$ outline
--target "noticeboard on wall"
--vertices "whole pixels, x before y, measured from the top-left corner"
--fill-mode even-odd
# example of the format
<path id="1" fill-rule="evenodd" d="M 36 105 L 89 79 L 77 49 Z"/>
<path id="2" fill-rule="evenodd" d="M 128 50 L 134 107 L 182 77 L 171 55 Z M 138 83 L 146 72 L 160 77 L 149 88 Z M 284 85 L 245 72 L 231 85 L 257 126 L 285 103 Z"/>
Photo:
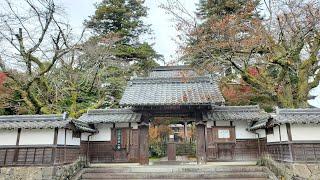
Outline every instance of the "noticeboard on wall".
<path id="1" fill-rule="evenodd" d="M 230 137 L 230 131 L 226 129 L 219 129 L 218 132 L 218 138 L 223 139 L 229 139 Z"/>

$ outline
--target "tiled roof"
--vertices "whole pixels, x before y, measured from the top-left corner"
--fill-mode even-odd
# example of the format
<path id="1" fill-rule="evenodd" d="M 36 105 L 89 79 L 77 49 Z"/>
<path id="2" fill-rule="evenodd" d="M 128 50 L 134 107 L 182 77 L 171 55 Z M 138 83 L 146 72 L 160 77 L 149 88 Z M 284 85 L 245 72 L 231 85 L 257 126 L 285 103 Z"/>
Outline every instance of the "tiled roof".
<path id="1" fill-rule="evenodd" d="M 279 124 L 286 123 L 319 123 L 320 121 L 320 108 L 315 108 L 297 109 L 281 109 L 277 108 L 275 118 L 274 116 L 275 122 L 276 123 L 281 123 Z"/>
<path id="2" fill-rule="evenodd" d="M 188 105 L 211 104 L 220 104 L 224 102 L 224 99 L 219 89 L 219 87 L 215 79 L 207 74 L 207 76 L 187 77 L 155 78 L 151 77 L 143 78 L 135 78 L 130 81 L 120 102 L 120 105 L 127 106 L 142 106 L 165 105 Z"/>
<path id="3" fill-rule="evenodd" d="M 163 78 L 168 77 L 166 78 L 175 77 L 193 77 L 198 75 L 189 67 L 187 66 L 159 66 L 161 67 L 154 68 L 152 72 L 149 75 L 149 77 L 158 78 Z"/>
<path id="4" fill-rule="evenodd" d="M 180 65 L 176 66 L 159 66 L 153 69 L 152 71 L 175 71 L 179 70 L 177 71 L 182 70 L 192 70 L 192 68 L 190 66 L 186 65 Z"/>
<path id="5" fill-rule="evenodd" d="M 87 123 L 112 123 L 131 122 L 139 122 L 141 118 L 141 114 L 140 113 L 136 113 L 129 109 L 98 109 L 96 110 L 90 110 L 85 114 L 84 114 L 78 119 L 80 120 Z"/>
<path id="6" fill-rule="evenodd" d="M 88 123 L 82 122 L 84 121 L 77 120 L 73 120 L 71 121 L 79 131 L 84 132 L 88 132 L 93 133 L 98 131 L 94 129 L 89 126 Z"/>
<path id="7" fill-rule="evenodd" d="M 27 129 L 48 128 L 62 128 L 67 126 L 69 122 L 63 118 L 63 115 L 14 115 L 10 116 L 0 116 L 0 129 L 13 129 L 22 128 Z"/>
<path id="8" fill-rule="evenodd" d="M 157 78 L 166 77 L 192 77 L 196 76 L 196 73 L 194 71 L 190 70 L 177 70 L 173 71 L 152 71 L 149 75 L 149 77 L 159 77 Z"/>
<path id="9" fill-rule="evenodd" d="M 216 106 L 218 107 L 213 107 L 213 109 L 212 110 L 208 112 L 203 114 L 203 116 L 204 120 L 211 121 L 236 121 L 243 120 L 252 121 L 256 121 L 267 120 L 270 116 L 265 112 L 258 107 L 260 106 Z"/>
<path id="10" fill-rule="evenodd" d="M 57 128 L 67 128 L 70 123 L 75 125 L 75 129 L 76 128 L 80 131 L 90 132 L 94 132 L 96 130 L 91 129 L 87 124 L 76 120 L 69 120 L 64 118 L 64 115 L 12 115 L 10 116 L 0 116 L 0 129 L 16 129 L 20 128 L 25 129 L 36 129 Z"/>
<path id="11" fill-rule="evenodd" d="M 255 122 L 252 126 L 249 127 L 248 130 L 253 131 L 258 129 L 262 129 L 266 127 L 267 126 L 267 122 L 269 121 L 266 120 L 263 120 Z"/>

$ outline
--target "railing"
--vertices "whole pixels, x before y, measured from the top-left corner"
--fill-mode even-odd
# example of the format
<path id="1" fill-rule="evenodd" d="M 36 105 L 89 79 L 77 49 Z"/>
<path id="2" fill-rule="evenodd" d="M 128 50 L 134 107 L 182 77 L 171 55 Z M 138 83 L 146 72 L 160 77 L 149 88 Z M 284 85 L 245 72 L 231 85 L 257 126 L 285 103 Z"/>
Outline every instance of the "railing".
<path id="1" fill-rule="evenodd" d="M 46 145 L 35 145 L 29 146 L 0 146 L 0 167 L 7 166 L 21 166 L 44 165 L 48 165 L 59 164 L 70 163 L 79 157 L 79 146 L 68 146 Z"/>
<path id="2" fill-rule="evenodd" d="M 305 141 L 307 142 L 289 142 L 275 143 L 271 143 L 267 144 L 268 153 L 273 159 L 278 161 L 293 162 L 297 162 L 318 163 L 320 160 L 320 142 L 311 142 Z"/>

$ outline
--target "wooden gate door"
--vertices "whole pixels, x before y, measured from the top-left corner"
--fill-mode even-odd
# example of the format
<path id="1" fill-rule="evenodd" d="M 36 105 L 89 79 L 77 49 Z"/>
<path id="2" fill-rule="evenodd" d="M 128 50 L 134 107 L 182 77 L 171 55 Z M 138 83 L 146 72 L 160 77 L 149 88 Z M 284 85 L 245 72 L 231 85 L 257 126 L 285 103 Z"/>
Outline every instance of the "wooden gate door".
<path id="1" fill-rule="evenodd" d="M 129 141 L 130 129 L 128 128 L 114 128 L 113 131 L 112 141 L 114 145 L 114 162 L 128 162 L 129 150 L 130 144 L 129 146 Z"/>
<path id="2" fill-rule="evenodd" d="M 218 160 L 226 161 L 231 160 L 233 160 L 234 154 L 234 144 L 232 143 L 224 143 L 222 144 L 218 144 Z"/>
<path id="3" fill-rule="evenodd" d="M 234 155 L 235 141 L 236 143 L 235 136 L 235 130 L 234 126 L 215 126 L 207 129 L 207 157 L 208 161 L 220 161 L 218 160 L 225 161 L 232 160 L 234 159 Z"/>

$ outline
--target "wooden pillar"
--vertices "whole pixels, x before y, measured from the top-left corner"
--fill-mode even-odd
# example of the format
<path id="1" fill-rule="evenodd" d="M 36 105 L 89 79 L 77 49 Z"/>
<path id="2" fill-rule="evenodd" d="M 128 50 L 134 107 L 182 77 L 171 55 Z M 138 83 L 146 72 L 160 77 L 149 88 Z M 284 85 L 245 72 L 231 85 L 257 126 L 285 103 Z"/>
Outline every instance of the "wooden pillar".
<path id="1" fill-rule="evenodd" d="M 142 116 L 141 122 L 139 125 L 139 163 L 142 165 L 148 165 L 149 163 L 149 141 L 148 143 L 149 137 L 149 121 L 148 119 L 149 117 Z"/>
<path id="2" fill-rule="evenodd" d="M 205 132 L 206 127 L 206 123 L 202 121 L 202 116 L 200 113 L 196 113 L 196 125 L 197 143 L 196 150 L 197 160 L 197 164 L 206 164 L 207 159 L 206 158 L 206 135 L 205 137 L 206 131 Z"/>
<path id="3" fill-rule="evenodd" d="M 184 122 L 184 132 L 185 142 L 188 142 L 188 126 L 187 122 Z"/>
<path id="4" fill-rule="evenodd" d="M 53 142 L 52 155 L 51 159 L 53 166 L 55 164 L 56 158 L 57 144 L 58 130 L 58 128 L 55 128 L 54 131 L 54 137 Z"/>
<path id="5" fill-rule="evenodd" d="M 19 148 L 19 144 L 21 133 L 21 128 L 18 128 L 17 136 L 16 143 L 16 148 L 15 148 L 13 161 L 15 164 L 18 160 L 19 151 L 20 149 Z"/>
<path id="6" fill-rule="evenodd" d="M 170 136 L 169 141 L 167 145 L 167 151 L 168 161 L 176 161 L 176 143 L 174 141 L 174 135 L 170 135 L 171 137 Z"/>
<path id="7" fill-rule="evenodd" d="M 66 143 L 67 137 L 67 129 L 65 129 L 65 133 L 64 142 L 64 165 L 66 163 L 67 155 Z"/>
<path id="8" fill-rule="evenodd" d="M 290 159 L 293 163 L 294 159 L 293 155 L 294 151 L 293 153 L 292 140 L 291 127 L 289 123 L 286 123 L 286 128 L 288 137 L 288 141 L 289 145 L 288 143 L 289 149 Z"/>

